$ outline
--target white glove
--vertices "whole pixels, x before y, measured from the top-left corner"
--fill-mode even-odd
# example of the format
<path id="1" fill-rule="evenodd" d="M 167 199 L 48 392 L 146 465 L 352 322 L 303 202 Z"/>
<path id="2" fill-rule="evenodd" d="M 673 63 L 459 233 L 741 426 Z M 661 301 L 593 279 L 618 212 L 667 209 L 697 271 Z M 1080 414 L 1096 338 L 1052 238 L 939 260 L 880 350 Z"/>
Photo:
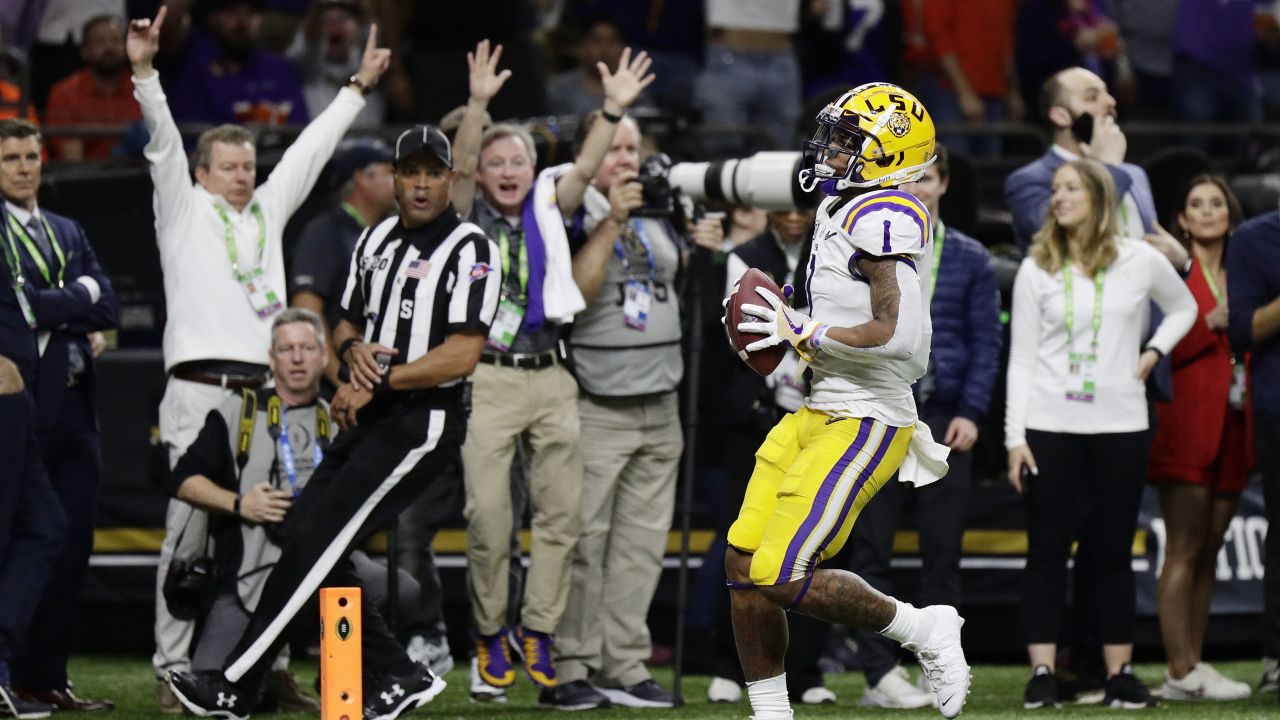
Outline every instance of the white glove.
<path id="1" fill-rule="evenodd" d="M 767 289 L 758 286 L 757 293 L 768 303 L 768 307 L 754 304 L 743 304 L 740 311 L 760 320 L 755 322 L 751 321 L 739 322 L 738 327 L 740 332 L 767 335 L 762 339 L 745 346 L 746 352 L 753 352 L 784 343 L 796 350 L 807 361 L 812 361 L 813 353 L 805 342 L 826 325 L 792 308 Z M 789 284 L 783 287 L 784 297 L 789 298 L 794 290 Z"/>

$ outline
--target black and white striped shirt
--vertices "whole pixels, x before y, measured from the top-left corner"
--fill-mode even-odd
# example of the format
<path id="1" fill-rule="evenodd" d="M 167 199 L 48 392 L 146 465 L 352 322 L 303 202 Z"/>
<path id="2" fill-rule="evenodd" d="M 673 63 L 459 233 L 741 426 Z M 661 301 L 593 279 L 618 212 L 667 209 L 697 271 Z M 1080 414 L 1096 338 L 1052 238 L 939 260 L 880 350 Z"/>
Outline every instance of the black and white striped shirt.
<path id="1" fill-rule="evenodd" d="M 391 360 L 392 365 L 412 362 L 444 342 L 448 335 L 469 330 L 487 336 L 499 302 L 502 278 L 498 247 L 474 224 L 462 222 L 452 208 L 427 225 L 412 229 L 405 228 L 395 216 L 364 232 L 356 244 L 341 302 L 343 317 L 363 331 L 363 339 L 400 350 Z"/>

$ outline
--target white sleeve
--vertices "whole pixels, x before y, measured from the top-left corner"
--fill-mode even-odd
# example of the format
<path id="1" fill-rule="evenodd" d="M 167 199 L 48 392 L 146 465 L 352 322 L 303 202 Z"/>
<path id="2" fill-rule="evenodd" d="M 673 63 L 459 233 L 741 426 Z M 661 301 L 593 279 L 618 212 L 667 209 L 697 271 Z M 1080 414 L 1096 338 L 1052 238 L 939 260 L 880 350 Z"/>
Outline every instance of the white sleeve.
<path id="1" fill-rule="evenodd" d="M 922 311 L 922 293 L 919 276 L 909 262 L 895 261 L 895 273 L 899 291 L 899 303 L 897 320 L 892 337 L 883 345 L 872 347 L 852 347 L 836 341 L 828 335 L 823 337 L 819 350 L 847 360 L 885 359 L 906 360 L 911 358 L 919 348 L 921 337 Z"/>
<path id="2" fill-rule="evenodd" d="M 321 172 L 339 142 L 366 102 L 362 95 L 349 87 L 343 87 L 326 109 L 308 124 L 286 151 L 267 180 L 255 193 L 273 212 L 283 225 L 310 193 Z"/>
<path id="3" fill-rule="evenodd" d="M 750 267 L 735 253 L 731 253 L 727 256 L 726 263 L 726 286 L 724 296 L 727 297 L 733 293 L 737 283 Z"/>
<path id="4" fill-rule="evenodd" d="M 1198 306 L 1186 284 L 1162 254 L 1147 245 L 1146 257 L 1150 268 L 1150 296 L 1164 313 L 1164 317 L 1146 345 L 1160 350 L 1166 356 L 1170 354 L 1173 348 L 1191 329 L 1198 316 Z"/>
<path id="5" fill-rule="evenodd" d="M 154 189 L 154 211 L 158 229 L 185 214 L 193 192 L 187 156 L 181 135 L 173 118 L 160 82 L 159 72 L 155 72 L 147 78 L 132 77 L 134 96 L 141 108 L 150 139 L 144 149 L 144 155 L 148 161 Z M 157 243 L 176 243 L 185 239 L 186 233 L 157 232 Z"/>
<path id="6" fill-rule="evenodd" d="M 841 211 L 840 228 L 850 242 L 858 251 L 878 256 L 896 254 L 915 257 L 924 253 L 932 224 L 927 211 L 918 199 L 908 193 L 895 190 L 884 190 L 862 196 L 849 203 L 849 208 Z"/>
<path id="7" fill-rule="evenodd" d="M 1007 376 L 1005 423 L 1005 445 L 1008 450 L 1026 444 L 1025 428 L 1037 361 L 1042 319 L 1042 312 L 1039 294 L 1036 287 L 1038 270 L 1033 261 L 1027 258 L 1022 262 L 1015 279 L 1012 298 L 1011 340 Z"/>

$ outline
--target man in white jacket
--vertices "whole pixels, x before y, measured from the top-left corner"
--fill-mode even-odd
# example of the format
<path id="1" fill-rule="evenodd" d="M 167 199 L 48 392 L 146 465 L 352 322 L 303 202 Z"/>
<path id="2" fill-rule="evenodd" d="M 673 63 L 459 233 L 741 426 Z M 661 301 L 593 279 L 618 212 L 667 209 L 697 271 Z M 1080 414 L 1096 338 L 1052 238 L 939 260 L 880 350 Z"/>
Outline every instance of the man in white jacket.
<path id="1" fill-rule="evenodd" d="M 297 138 L 265 182 L 256 188 L 256 152 L 251 132 L 241 126 L 223 125 L 203 133 L 194 152 L 195 182 L 191 181 L 186 150 L 153 65 L 166 12 L 162 6 L 154 21 L 134 20 L 129 28 L 127 47 L 135 90 L 151 138 L 144 152 L 151 166 L 156 234 L 164 277 L 168 317 L 163 340 L 165 367 L 169 377 L 159 415 L 160 437 L 174 463 L 195 438 L 209 411 L 244 388 L 256 388 L 266 380 L 272 318 L 283 308 L 286 293 L 281 235 L 290 217 L 307 197 L 333 150 L 365 103 L 364 99 L 389 65 L 390 51 L 376 47 L 376 27 L 371 29 L 359 70 L 329 106 Z M 173 619 L 159 590 L 156 599 L 156 651 L 152 661 L 159 679 L 169 671 L 188 669 L 193 624 Z M 207 521 L 186 504 L 173 499 L 168 508 L 158 576 L 161 588 L 180 537 L 195 539 L 202 549 Z M 182 709 L 162 681 L 157 682 L 157 699 L 163 713 L 178 714 Z"/>

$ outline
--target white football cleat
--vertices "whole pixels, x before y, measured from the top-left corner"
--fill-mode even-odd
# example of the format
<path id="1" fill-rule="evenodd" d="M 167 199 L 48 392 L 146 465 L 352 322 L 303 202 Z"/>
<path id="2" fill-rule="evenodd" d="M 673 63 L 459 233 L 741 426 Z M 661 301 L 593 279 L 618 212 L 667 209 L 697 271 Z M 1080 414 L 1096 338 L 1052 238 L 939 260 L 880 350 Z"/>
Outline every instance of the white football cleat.
<path id="1" fill-rule="evenodd" d="M 912 642 L 903 643 L 903 647 L 915 654 L 936 698 L 938 707 L 944 718 L 954 718 L 960 714 L 967 699 L 971 681 L 970 668 L 965 659 L 961 643 L 961 628 L 964 622 L 954 607 L 943 605 L 934 605 L 921 609 L 934 617 L 935 624 L 926 641 L 918 646 Z"/>
<path id="2" fill-rule="evenodd" d="M 896 665 L 893 670 L 886 674 L 876 685 L 867 687 L 861 701 L 862 706 L 895 709 L 912 709 L 935 705 L 934 696 L 931 689 L 927 691 L 918 687 L 910 681 L 908 671 L 902 665 Z"/>

